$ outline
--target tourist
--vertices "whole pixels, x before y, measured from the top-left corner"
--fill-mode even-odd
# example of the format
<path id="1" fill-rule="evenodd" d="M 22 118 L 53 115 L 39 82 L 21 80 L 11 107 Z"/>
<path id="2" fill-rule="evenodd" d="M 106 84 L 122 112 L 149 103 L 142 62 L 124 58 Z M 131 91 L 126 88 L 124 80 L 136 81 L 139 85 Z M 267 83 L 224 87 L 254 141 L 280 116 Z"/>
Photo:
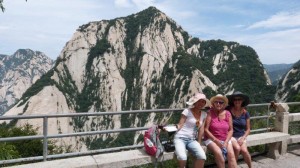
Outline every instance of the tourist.
<path id="1" fill-rule="evenodd" d="M 218 94 L 210 99 L 212 106 L 207 115 L 204 131 L 205 133 L 204 143 L 207 147 L 214 155 L 216 164 L 217 164 L 218 168 L 224 168 L 226 158 L 228 161 L 228 167 L 233 168 L 237 167 L 237 165 L 232 145 L 231 138 L 233 133 L 232 122 L 232 118 L 230 112 L 224 109 L 228 105 L 228 100 L 224 95 Z"/>
<path id="2" fill-rule="evenodd" d="M 185 103 L 191 107 L 184 109 L 181 115 L 180 121 L 176 126 L 178 130 L 175 135 L 174 138 L 175 150 L 180 168 L 184 168 L 186 164 L 187 156 L 186 149 L 195 157 L 194 167 L 200 168 L 204 167 L 204 163 L 206 159 L 206 155 L 203 149 L 200 144 L 204 133 L 204 127 L 205 119 L 207 115 L 205 111 L 203 111 L 204 107 L 208 107 L 210 103 L 204 94 L 200 93 L 196 93 L 193 97 L 190 98 L 188 102 Z"/>
<path id="3" fill-rule="evenodd" d="M 232 115 L 233 123 L 233 134 L 232 139 L 231 139 L 236 159 L 238 160 L 239 154 L 241 153 L 243 157 L 245 162 L 248 166 L 250 168 L 252 167 L 251 162 L 251 156 L 248 151 L 247 146 L 246 139 L 250 132 L 250 116 L 248 112 L 245 107 L 249 104 L 249 97 L 241 92 L 237 91 L 238 92 L 235 92 L 231 95 L 227 96 L 229 101 L 229 108 L 228 108 Z"/>

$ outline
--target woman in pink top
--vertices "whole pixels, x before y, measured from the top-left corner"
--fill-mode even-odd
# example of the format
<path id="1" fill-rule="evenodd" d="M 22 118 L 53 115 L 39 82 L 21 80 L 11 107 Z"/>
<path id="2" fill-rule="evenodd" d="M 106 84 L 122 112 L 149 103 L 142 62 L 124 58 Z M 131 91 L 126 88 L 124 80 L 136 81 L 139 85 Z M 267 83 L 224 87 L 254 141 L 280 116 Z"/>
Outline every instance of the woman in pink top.
<path id="1" fill-rule="evenodd" d="M 207 115 L 204 130 L 205 134 L 204 142 L 208 149 L 214 153 L 216 165 L 220 168 L 225 168 L 225 160 L 227 157 L 228 163 L 228 167 L 233 168 L 237 167 L 237 165 L 232 145 L 230 140 L 233 134 L 232 119 L 230 112 L 224 109 L 228 105 L 228 100 L 224 95 L 218 94 L 210 99 L 212 107 Z"/>

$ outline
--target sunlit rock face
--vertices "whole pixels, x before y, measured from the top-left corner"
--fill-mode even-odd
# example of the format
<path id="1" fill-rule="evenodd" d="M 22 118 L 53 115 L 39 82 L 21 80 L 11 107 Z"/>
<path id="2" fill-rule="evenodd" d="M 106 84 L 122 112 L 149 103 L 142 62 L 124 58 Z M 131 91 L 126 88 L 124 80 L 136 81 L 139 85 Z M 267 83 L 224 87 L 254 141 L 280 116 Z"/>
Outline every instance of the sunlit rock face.
<path id="1" fill-rule="evenodd" d="M 83 25 L 78 28 L 71 39 L 67 42 L 53 68 L 25 93 L 18 103 L 4 115 L 19 114 L 49 114 L 103 112 L 112 112 L 128 110 L 171 108 L 183 108 L 188 98 L 196 92 L 203 92 L 209 97 L 218 93 L 229 94 L 238 89 L 243 88 L 244 84 L 259 82 L 259 89 L 269 85 L 260 62 L 254 50 L 249 47 L 232 42 L 226 42 L 221 40 L 203 41 L 198 38 L 193 38 L 176 23 L 162 12 L 153 7 L 151 7 L 136 14 L 111 20 L 104 20 Z M 118 115 L 54 119 L 49 120 L 48 134 L 68 133 L 88 131 L 117 129 L 121 128 L 150 126 L 154 123 L 160 123 L 167 122 L 173 115 L 169 113 L 161 115 L 152 114 L 148 115 Z M 83 151 L 89 149 L 98 149 L 106 147 L 142 143 L 142 132 L 130 133 L 100 134 L 92 136 L 63 138 L 59 140 L 58 144 L 63 146 L 67 144 L 72 146 L 72 150 Z M 28 122 L 41 129 L 42 120 L 36 120 L 32 122 L 26 120 L 17 122 L 18 126 Z M 255 93 L 252 86 L 245 85 L 249 92 L 250 96 Z M 255 80 L 250 78 L 255 76 Z M 246 56 L 242 55 L 246 52 Z"/>
<path id="2" fill-rule="evenodd" d="M 278 84 L 276 94 L 276 100 L 279 102 L 288 102 L 295 101 L 295 96 L 300 94 L 300 59 L 299 61 L 295 63 L 291 69 L 282 77 Z"/>
<path id="3" fill-rule="evenodd" d="M 6 55 L 1 55 L 0 58 L 0 113 L 1 115 L 7 111 L 9 107 L 15 104 L 21 97 L 23 93 L 45 73 L 52 68 L 53 61 L 43 53 L 38 51 L 33 51 L 29 49 L 18 49 L 14 54 L 10 56 Z"/>

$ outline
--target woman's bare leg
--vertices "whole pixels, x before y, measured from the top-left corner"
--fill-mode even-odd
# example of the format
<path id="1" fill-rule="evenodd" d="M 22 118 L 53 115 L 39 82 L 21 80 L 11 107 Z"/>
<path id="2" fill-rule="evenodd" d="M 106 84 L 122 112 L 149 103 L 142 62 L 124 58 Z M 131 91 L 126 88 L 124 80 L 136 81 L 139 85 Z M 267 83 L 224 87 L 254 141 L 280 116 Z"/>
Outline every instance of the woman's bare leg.
<path id="1" fill-rule="evenodd" d="M 231 143 L 228 143 L 227 149 L 227 153 L 228 167 L 231 168 L 235 168 L 237 167 L 237 163 L 234 152 L 233 148 Z"/>
<path id="2" fill-rule="evenodd" d="M 212 142 L 207 146 L 209 150 L 213 152 L 215 158 L 215 162 L 216 162 L 218 168 L 225 168 L 225 161 L 223 157 L 222 152 L 219 146 L 218 146 L 213 142 Z"/>
<path id="3" fill-rule="evenodd" d="M 186 161 L 184 160 L 178 160 L 179 166 L 181 168 L 185 168 L 186 164 Z"/>
<path id="4" fill-rule="evenodd" d="M 238 160 L 238 159 L 240 152 L 241 148 L 236 139 L 235 138 L 231 138 L 232 145 L 234 152 L 236 160 Z"/>
<path id="5" fill-rule="evenodd" d="M 252 168 L 251 156 L 247 148 L 247 147 L 246 143 L 243 143 L 241 147 L 241 153 L 243 156 L 245 163 L 249 166 L 247 167 Z"/>
<path id="6" fill-rule="evenodd" d="M 205 160 L 200 159 L 196 159 L 194 163 L 194 168 L 203 168 L 204 166 L 204 164 Z"/>

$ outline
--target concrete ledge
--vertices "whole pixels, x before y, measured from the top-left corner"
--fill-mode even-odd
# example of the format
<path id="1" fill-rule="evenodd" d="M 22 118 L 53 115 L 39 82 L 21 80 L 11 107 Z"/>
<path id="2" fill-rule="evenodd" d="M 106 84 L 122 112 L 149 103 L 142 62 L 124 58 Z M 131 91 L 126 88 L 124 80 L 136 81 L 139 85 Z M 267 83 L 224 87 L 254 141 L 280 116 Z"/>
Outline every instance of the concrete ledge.
<path id="1" fill-rule="evenodd" d="M 142 165 L 155 162 L 155 158 L 148 155 L 144 150 L 145 149 L 136 149 L 138 150 L 133 150 L 118 152 L 103 154 L 95 155 L 93 156 L 97 163 L 99 167 L 104 168 L 111 168 L 135 166 Z M 161 159 L 165 160 L 169 160 L 173 159 L 173 152 L 164 152 L 164 154 L 162 158 Z"/>
<path id="2" fill-rule="evenodd" d="M 288 144 L 299 143 L 300 141 L 300 135 L 294 135 L 290 136 L 290 137 L 287 142 Z"/>
<path id="3" fill-rule="evenodd" d="M 52 167 L 59 168 L 100 168 L 98 167 L 105 168 L 115 168 L 124 167 L 137 166 L 156 162 L 155 161 L 155 158 L 150 156 L 146 153 L 144 149 L 134 149 L 136 150 L 131 150 L 111 153 L 107 153 L 89 156 L 76 157 L 49 161 L 15 166 L 11 166 L 10 168 L 54 168 Z M 283 141 L 300 141 L 300 135 L 290 137 L 290 135 L 285 133 L 277 132 L 269 132 L 265 133 L 255 134 L 247 136 L 247 142 L 248 146 L 252 146 L 266 144 L 273 144 L 279 143 Z M 162 158 L 162 161 L 171 160 L 174 158 L 174 152 L 165 152 Z M 206 152 L 207 148 L 202 146 Z"/>
<path id="4" fill-rule="evenodd" d="M 286 141 L 289 139 L 290 135 L 285 133 L 279 132 L 266 132 L 268 133 L 264 133 L 249 135 L 247 138 L 247 145 L 250 146 L 260 145 L 264 144 L 268 144 L 269 148 L 268 153 L 267 155 L 271 158 L 275 159 L 275 160 L 280 158 L 280 156 L 286 153 L 286 149 L 287 145 Z M 281 155 L 280 153 L 281 150 Z"/>
<path id="5" fill-rule="evenodd" d="M 36 163 L 26 164 L 14 166 L 10 166 L 9 168 L 98 168 L 97 164 L 93 157 L 91 156 L 81 156 L 83 157 L 78 157 L 63 159 L 53 160 L 44 162 L 40 162 Z"/>
<path id="6" fill-rule="evenodd" d="M 247 139 L 247 146 L 254 146 L 259 145 L 272 143 L 276 142 L 280 142 L 289 139 L 290 135 L 285 133 L 279 132 L 266 132 L 268 133 L 253 134 L 248 136 Z"/>
<path id="7" fill-rule="evenodd" d="M 290 113 L 289 116 L 289 122 L 300 121 L 300 113 Z"/>

